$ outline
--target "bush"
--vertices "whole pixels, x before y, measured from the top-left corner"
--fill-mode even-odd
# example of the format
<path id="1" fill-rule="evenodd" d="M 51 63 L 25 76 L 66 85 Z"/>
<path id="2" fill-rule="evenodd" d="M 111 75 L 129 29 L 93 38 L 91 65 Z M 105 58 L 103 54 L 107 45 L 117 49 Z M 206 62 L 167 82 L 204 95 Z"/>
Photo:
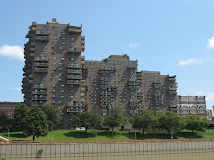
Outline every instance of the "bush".
<path id="1" fill-rule="evenodd" d="M 38 154 L 42 154 L 43 153 L 43 149 L 39 149 L 38 152 Z"/>

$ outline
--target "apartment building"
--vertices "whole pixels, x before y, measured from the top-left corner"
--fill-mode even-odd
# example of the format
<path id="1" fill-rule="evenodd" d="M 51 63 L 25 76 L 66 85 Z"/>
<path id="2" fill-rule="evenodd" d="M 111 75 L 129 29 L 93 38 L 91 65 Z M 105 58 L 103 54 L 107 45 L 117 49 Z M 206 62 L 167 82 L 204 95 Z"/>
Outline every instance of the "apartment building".
<path id="1" fill-rule="evenodd" d="M 82 26 L 73 26 L 69 24 L 60 24 L 55 19 L 45 24 L 38 24 L 34 21 L 29 28 L 29 32 L 25 37 L 29 39 L 25 46 L 25 61 L 22 91 L 24 95 L 24 102 L 29 106 L 47 104 L 55 105 L 61 112 L 62 120 L 57 128 L 70 128 L 71 124 L 72 116 L 77 113 L 85 111 L 93 111 L 102 116 L 106 115 L 112 107 L 119 106 L 123 107 L 127 118 L 143 109 L 151 109 L 158 113 L 168 110 L 174 110 L 177 106 L 177 85 L 175 76 L 161 75 L 160 72 L 146 71 L 137 71 L 138 60 L 131 60 L 127 54 L 123 55 L 111 55 L 107 58 L 100 61 L 86 60 L 82 53 L 85 49 L 85 37 L 81 35 L 82 31 Z"/>
<path id="2" fill-rule="evenodd" d="M 3 113 L 7 114 L 9 119 L 13 119 L 14 118 L 14 114 L 15 108 L 22 102 L 0 102 L 0 112 L 5 112 Z"/>
<path id="3" fill-rule="evenodd" d="M 181 116 L 183 117 L 187 115 L 200 115 L 201 117 L 208 118 L 208 114 L 206 108 L 206 101 L 205 96 L 177 96 L 178 102 L 177 113 Z"/>
<path id="4" fill-rule="evenodd" d="M 70 117 L 69 113 L 72 113 L 69 107 L 71 106 L 75 108 L 75 112 L 83 110 L 81 98 L 80 99 L 81 91 L 82 65 L 84 58 L 81 54 L 85 48 L 85 37 L 81 35 L 82 30 L 82 26 L 73 26 L 69 24 L 59 24 L 54 18 L 52 21 L 45 24 L 38 24 L 34 21 L 29 28 L 29 32 L 25 37 L 29 39 L 25 46 L 24 50 L 25 60 L 25 65 L 23 69 L 24 73 L 22 94 L 24 94 L 24 101 L 28 106 L 37 105 L 41 105 L 45 103 L 50 104 L 55 106 L 62 111 L 61 114 L 63 118 L 62 122 L 58 126 L 62 128 L 68 126 Z"/>

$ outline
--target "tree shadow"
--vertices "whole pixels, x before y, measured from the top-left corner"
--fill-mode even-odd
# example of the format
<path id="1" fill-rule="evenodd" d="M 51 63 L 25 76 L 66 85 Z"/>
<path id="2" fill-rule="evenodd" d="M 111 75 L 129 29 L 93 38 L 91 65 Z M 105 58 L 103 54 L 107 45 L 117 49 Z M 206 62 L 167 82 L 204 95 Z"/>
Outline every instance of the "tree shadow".
<path id="1" fill-rule="evenodd" d="M 11 133 L 10 132 L 9 137 L 18 138 L 26 138 L 30 136 L 27 136 L 22 133 Z M 8 135 L 8 133 L 1 134 L 5 137 L 9 136 Z"/>
<path id="2" fill-rule="evenodd" d="M 82 139 L 95 137 L 95 133 L 92 132 L 88 133 L 90 132 L 80 131 L 72 131 L 70 132 L 65 133 L 63 134 L 67 137 L 73 137 L 78 139 Z"/>
<path id="3" fill-rule="evenodd" d="M 143 133 L 145 134 L 138 132 L 136 132 L 136 139 L 139 140 L 154 139 L 169 139 L 170 137 L 170 135 L 162 133 L 156 134 L 158 133 Z M 130 132 L 126 133 L 122 133 L 123 136 L 125 136 L 130 139 L 134 140 L 135 138 L 135 132 Z"/>

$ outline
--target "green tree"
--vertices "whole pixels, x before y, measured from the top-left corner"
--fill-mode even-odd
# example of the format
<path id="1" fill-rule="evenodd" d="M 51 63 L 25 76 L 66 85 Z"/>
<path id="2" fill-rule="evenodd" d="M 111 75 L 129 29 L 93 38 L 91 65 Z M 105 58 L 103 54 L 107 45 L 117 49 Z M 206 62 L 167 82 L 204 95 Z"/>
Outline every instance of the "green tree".
<path id="1" fill-rule="evenodd" d="M 97 129 L 101 127 L 102 123 L 102 118 L 98 115 L 92 112 L 86 111 L 87 112 L 82 112 L 74 116 L 73 115 L 72 125 L 75 127 L 85 127 L 85 131 L 87 132 L 88 128 L 95 128 Z"/>
<path id="2" fill-rule="evenodd" d="M 39 136 L 46 136 L 47 134 L 47 118 L 46 114 L 42 111 L 41 107 L 37 106 L 32 106 L 34 107 L 31 107 L 28 113 L 28 115 L 26 119 L 26 123 L 27 122 L 24 129 L 24 135 L 31 136 L 31 134 L 34 142 L 36 136 L 36 138 L 39 138 Z"/>
<path id="3" fill-rule="evenodd" d="M 58 124 L 61 118 L 60 113 L 60 111 L 54 106 L 48 105 L 44 104 L 46 105 L 42 105 L 42 110 L 43 110 L 47 117 L 47 122 L 49 131 L 57 124 Z"/>
<path id="4" fill-rule="evenodd" d="M 3 128 L 6 128 L 9 124 L 9 119 L 7 114 L 3 112 L 0 112 L 0 131 L 2 127 Z"/>
<path id="5" fill-rule="evenodd" d="M 140 129 L 144 130 L 143 131 L 143 135 L 146 129 L 154 127 L 156 124 L 157 126 L 157 119 L 153 111 L 149 110 L 143 110 L 139 112 L 130 119 L 130 123 L 131 123 L 133 128 Z"/>
<path id="6" fill-rule="evenodd" d="M 201 117 L 197 115 L 187 115 L 185 118 L 185 129 L 191 130 L 194 135 L 194 131 L 206 131 L 206 129 L 209 125 L 208 121 L 204 118 Z"/>
<path id="7" fill-rule="evenodd" d="M 123 116 L 124 111 L 123 113 L 123 108 L 121 107 L 113 107 L 115 108 L 111 108 L 109 114 L 107 114 L 104 118 L 104 124 L 110 128 L 112 132 L 113 135 L 114 129 L 116 127 L 122 126 L 126 124 L 126 119 L 124 115 Z"/>
<path id="8" fill-rule="evenodd" d="M 159 128 L 164 130 L 168 132 L 168 134 L 173 132 L 179 132 L 182 128 L 183 130 L 184 125 L 182 120 L 177 113 L 172 112 L 168 111 L 167 112 L 159 115 L 158 122 L 158 126 Z"/>
<path id="9" fill-rule="evenodd" d="M 14 114 L 14 125 L 15 129 L 19 131 L 23 131 L 27 122 L 27 119 L 26 119 L 28 115 L 29 109 L 24 103 L 19 104 L 15 109 Z"/>

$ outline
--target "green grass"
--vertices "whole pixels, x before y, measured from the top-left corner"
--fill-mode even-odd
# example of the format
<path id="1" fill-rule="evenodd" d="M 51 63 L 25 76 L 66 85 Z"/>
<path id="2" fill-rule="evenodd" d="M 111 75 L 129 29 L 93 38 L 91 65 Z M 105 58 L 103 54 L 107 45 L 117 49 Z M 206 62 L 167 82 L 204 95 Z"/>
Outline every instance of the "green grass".
<path id="1" fill-rule="evenodd" d="M 97 141 L 120 140 L 134 140 L 135 138 L 135 134 L 134 132 L 124 131 L 115 131 L 112 135 L 110 131 L 97 130 L 97 139 L 96 136 L 96 131 L 94 130 L 89 130 L 86 134 L 85 131 L 65 130 L 55 130 L 53 131 L 49 131 L 47 135 L 48 136 L 36 138 L 36 141 L 52 141 L 52 136 L 54 141 L 92 141 L 99 140 Z M 162 133 L 148 133 L 144 134 L 140 133 L 136 133 L 137 137 L 138 140 L 157 139 L 170 139 L 171 137 L 172 136 Z M 32 136 L 25 136 L 20 132 L 11 132 L 10 135 L 9 139 L 13 141 L 32 141 Z M 181 133 L 174 135 L 174 138 L 178 139 L 187 138 L 214 138 L 214 136 L 209 136 L 193 135 L 187 132 L 190 132 L 186 130 L 182 130 L 183 133 Z M 2 136 L 6 138 L 8 137 L 8 133 L 0 133 L 0 136 Z M 204 133 L 214 133 L 214 130 L 208 130 Z"/>

